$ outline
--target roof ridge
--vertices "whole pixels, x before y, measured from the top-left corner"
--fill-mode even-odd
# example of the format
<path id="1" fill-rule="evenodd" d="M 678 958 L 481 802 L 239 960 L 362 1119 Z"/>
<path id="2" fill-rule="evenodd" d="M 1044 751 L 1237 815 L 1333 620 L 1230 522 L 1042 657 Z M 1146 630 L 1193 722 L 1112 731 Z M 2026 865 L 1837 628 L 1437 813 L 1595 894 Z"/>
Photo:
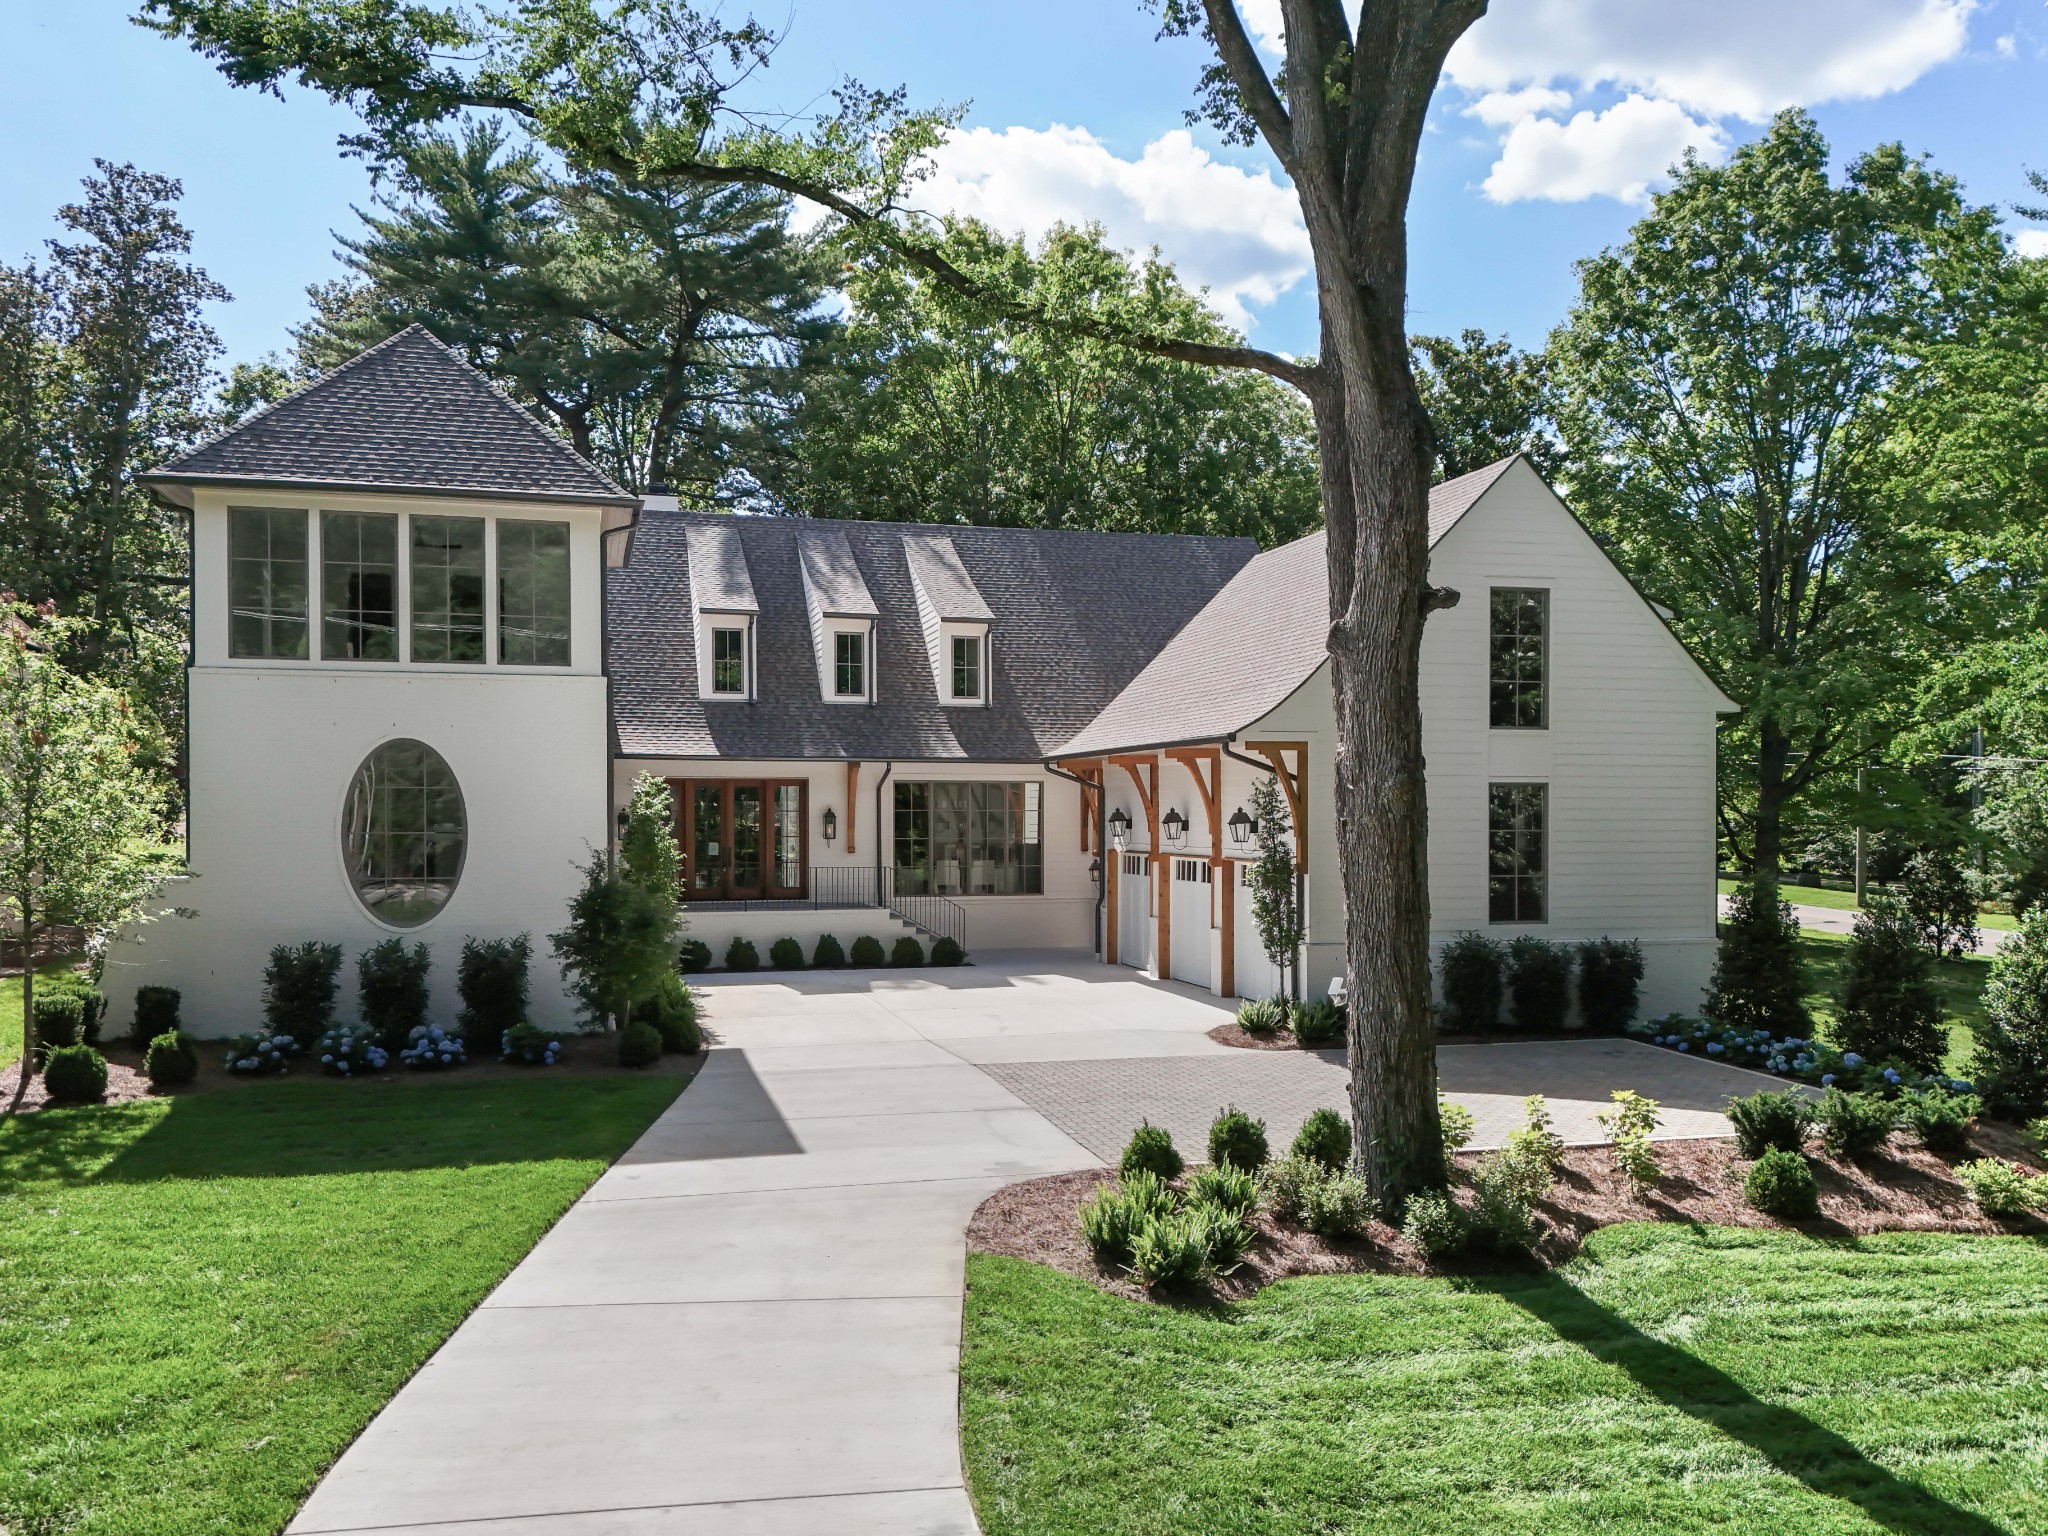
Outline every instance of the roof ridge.
<path id="1" fill-rule="evenodd" d="M 420 322 L 415 321 L 402 332 L 396 334 L 380 347 L 417 328 L 460 368 L 479 382 L 512 410 L 544 439 L 550 447 L 570 457 L 576 464 L 589 470 L 614 491 L 623 497 L 632 495 L 593 461 L 584 456 L 552 427 L 516 401 L 493 380 Z"/>

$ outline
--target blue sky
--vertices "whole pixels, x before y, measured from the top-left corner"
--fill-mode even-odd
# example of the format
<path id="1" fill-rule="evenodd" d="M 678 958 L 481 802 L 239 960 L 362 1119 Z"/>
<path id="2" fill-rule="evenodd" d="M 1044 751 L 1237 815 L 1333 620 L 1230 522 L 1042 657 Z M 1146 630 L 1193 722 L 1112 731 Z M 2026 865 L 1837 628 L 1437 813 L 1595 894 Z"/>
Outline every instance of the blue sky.
<path id="1" fill-rule="evenodd" d="M 1571 303 L 1574 260 L 1622 238 L 1661 170 L 1687 142 L 1715 157 L 1756 134 L 1772 108 L 1796 102 L 1814 111 L 1841 156 L 1893 138 L 1959 176 L 1973 200 L 2008 205 L 2025 194 L 2024 166 L 2048 166 L 2048 7 L 2038 0 L 1500 0 L 1452 60 L 1433 112 L 1412 209 L 1413 331 L 1480 327 L 1535 346 Z M 1039 0 L 1028 6 L 910 0 L 784 0 L 759 14 L 788 24 L 785 42 L 756 94 L 793 110 L 818 103 L 841 76 L 908 87 L 915 102 L 968 104 L 966 126 L 923 195 L 934 209 L 957 208 L 1035 232 L 1053 218 L 1100 219 L 1125 246 L 1156 245 L 1261 344 L 1292 352 L 1313 346 L 1313 299 L 1291 193 L 1263 152 L 1225 147 L 1181 121 L 1201 59 L 1194 43 L 1155 41 L 1156 20 L 1126 0 Z M 0 259 L 36 253 L 96 155 L 181 178 L 198 260 L 236 296 L 213 316 L 235 361 L 285 346 L 307 284 L 335 275 L 332 234 L 369 195 L 366 172 L 335 149 L 349 117 L 296 91 L 283 102 L 231 90 L 195 55 L 132 26 L 120 0 L 7 0 L 8 87 L 0 108 Z M 1277 0 L 1240 0 L 1255 32 L 1276 28 Z"/>

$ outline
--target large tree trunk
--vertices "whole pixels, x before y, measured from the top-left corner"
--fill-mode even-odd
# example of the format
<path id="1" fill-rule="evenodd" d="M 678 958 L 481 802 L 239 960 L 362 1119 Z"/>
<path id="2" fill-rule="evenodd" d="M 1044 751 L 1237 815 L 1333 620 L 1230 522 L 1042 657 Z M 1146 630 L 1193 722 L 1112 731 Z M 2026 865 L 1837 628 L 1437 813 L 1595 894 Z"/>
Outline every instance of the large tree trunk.
<path id="1" fill-rule="evenodd" d="M 1428 951 L 1427 818 L 1419 691 L 1419 650 L 1431 597 L 1427 581 L 1427 503 L 1432 457 L 1431 430 L 1410 373 L 1400 326 L 1344 325 L 1344 311 L 1363 318 L 1370 300 L 1360 293 L 1345 303 L 1325 303 L 1325 356 L 1338 365 L 1317 411 L 1329 545 L 1330 633 L 1337 738 L 1335 794 L 1338 850 L 1346 907 L 1346 965 L 1350 986 L 1350 1086 L 1356 1165 L 1384 1209 L 1394 1211 L 1416 1190 L 1440 1186 L 1446 1177 L 1437 1102 Z"/>
<path id="2" fill-rule="evenodd" d="M 1783 855 L 1783 815 L 1788 796 L 1786 783 L 1792 745 L 1786 734 L 1768 719 L 1760 723 L 1758 743 L 1758 787 L 1752 835 L 1752 879 L 1757 886 L 1775 890 L 1781 879 Z"/>

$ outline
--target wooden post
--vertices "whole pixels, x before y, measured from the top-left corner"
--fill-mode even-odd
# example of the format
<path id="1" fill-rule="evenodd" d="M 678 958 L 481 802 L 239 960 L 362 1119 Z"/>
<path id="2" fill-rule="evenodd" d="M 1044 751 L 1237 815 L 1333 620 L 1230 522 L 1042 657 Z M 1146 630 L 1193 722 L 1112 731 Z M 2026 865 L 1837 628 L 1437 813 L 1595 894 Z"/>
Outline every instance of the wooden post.
<path id="1" fill-rule="evenodd" d="M 858 801 L 858 782 L 861 764 L 857 761 L 849 761 L 846 766 L 846 852 L 849 857 L 856 853 L 856 824 Z"/>

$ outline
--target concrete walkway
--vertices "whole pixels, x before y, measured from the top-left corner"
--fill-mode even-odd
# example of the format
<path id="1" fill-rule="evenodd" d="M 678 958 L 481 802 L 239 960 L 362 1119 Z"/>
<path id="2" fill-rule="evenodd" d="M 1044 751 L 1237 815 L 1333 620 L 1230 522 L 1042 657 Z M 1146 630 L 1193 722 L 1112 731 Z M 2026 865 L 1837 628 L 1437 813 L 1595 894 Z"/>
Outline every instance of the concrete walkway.
<path id="1" fill-rule="evenodd" d="M 957 1372 L 966 1221 L 986 1195 L 1015 1180 L 1096 1165 L 1145 1113 L 1171 1124 L 1192 1154 L 1222 1099 L 1263 1114 L 1281 1146 L 1311 1108 L 1343 1103 L 1343 1069 L 1314 1055 L 1231 1051 L 1205 1035 L 1231 1013 L 1204 993 L 1068 956 L 1005 955 L 958 971 L 808 973 L 711 980 L 701 989 L 716 1048 L 697 1080 L 466 1321 L 338 1461 L 289 1528 L 291 1532 L 463 1536 L 974 1536 L 957 1443 Z M 1497 1136 L 1524 1092 L 1546 1091 L 1560 1110 L 1677 1071 L 1702 1125 L 1726 1125 L 1711 1107 L 1751 1075 L 1619 1041 L 1459 1049 L 1489 1054 L 1443 1068 Z M 1087 1119 L 1064 1108 L 1089 1083 L 1117 1085 Z"/>

